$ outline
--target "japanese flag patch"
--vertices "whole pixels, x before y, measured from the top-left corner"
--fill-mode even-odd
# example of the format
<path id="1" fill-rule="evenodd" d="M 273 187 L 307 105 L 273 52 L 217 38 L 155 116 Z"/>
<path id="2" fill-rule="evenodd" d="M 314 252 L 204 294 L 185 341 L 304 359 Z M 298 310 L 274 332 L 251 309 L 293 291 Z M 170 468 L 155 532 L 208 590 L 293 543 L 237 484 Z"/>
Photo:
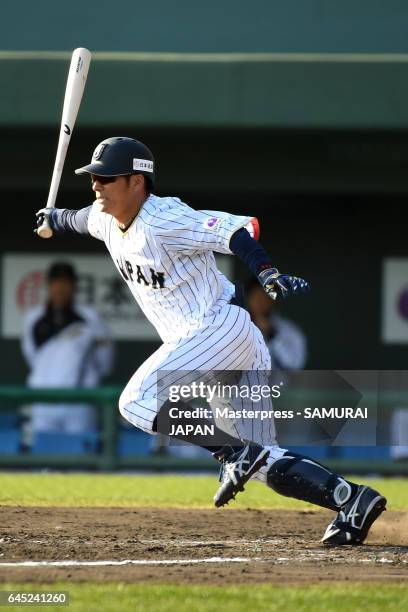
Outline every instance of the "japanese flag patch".
<path id="1" fill-rule="evenodd" d="M 154 165 L 153 161 L 142 159 L 137 158 L 133 158 L 133 170 L 136 171 L 153 172 Z"/>
<path id="2" fill-rule="evenodd" d="M 216 217 L 212 216 L 214 217 L 210 217 L 203 222 L 203 227 L 206 229 L 213 229 L 217 226 L 220 221 L 220 218 Z"/>

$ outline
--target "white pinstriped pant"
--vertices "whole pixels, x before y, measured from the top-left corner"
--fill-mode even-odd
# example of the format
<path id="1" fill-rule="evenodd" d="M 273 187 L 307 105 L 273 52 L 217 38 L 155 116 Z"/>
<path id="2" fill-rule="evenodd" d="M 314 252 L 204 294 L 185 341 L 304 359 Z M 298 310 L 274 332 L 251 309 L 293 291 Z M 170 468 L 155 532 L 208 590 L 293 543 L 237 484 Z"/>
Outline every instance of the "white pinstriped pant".
<path id="1" fill-rule="evenodd" d="M 247 377 L 249 382 L 253 382 L 258 372 L 270 370 L 270 356 L 260 331 L 251 321 L 247 311 L 235 305 L 226 304 L 217 315 L 208 318 L 208 324 L 189 337 L 170 343 L 165 343 L 143 363 L 131 378 L 121 395 L 119 402 L 119 408 L 123 417 L 141 430 L 151 433 L 154 420 L 161 406 L 168 398 L 168 384 L 188 385 L 197 378 L 197 373 L 220 371 L 244 371 L 243 378 Z M 226 423 L 217 421 L 218 426 L 239 438 L 251 440 L 275 449 L 273 453 L 280 456 L 285 452 L 277 446 L 275 428 L 272 420 L 265 421 L 237 419 Z M 244 406 L 250 409 L 272 410 L 272 404 L 269 398 L 252 406 Z M 165 391 L 162 396 L 158 377 L 162 381 L 165 376 Z M 237 409 L 233 401 L 229 407 Z"/>

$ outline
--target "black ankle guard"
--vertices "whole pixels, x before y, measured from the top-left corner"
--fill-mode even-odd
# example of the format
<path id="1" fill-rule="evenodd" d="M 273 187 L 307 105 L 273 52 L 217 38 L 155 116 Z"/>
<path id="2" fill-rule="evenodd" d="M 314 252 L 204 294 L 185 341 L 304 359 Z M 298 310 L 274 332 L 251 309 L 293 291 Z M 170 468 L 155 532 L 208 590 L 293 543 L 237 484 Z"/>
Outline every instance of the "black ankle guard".
<path id="1" fill-rule="evenodd" d="M 267 484 L 279 494 L 308 502 L 333 510 L 339 510 L 350 498 L 354 493 L 355 486 L 312 459 L 287 451 L 284 456 L 273 463 L 267 474 Z"/>

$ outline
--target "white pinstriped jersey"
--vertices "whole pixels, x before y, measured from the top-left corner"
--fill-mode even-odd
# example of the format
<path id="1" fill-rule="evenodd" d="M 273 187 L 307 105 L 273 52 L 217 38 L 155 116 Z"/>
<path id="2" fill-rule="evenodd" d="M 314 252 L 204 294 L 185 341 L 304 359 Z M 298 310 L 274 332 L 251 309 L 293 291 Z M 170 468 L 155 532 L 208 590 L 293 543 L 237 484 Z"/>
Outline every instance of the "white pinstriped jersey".
<path id="1" fill-rule="evenodd" d="M 112 216 L 101 211 L 100 203 L 94 202 L 88 221 L 88 228 L 91 235 L 104 241 L 116 266 L 126 282 L 144 314 L 155 327 L 164 342 L 168 342 L 187 337 L 201 328 L 229 302 L 234 293 L 234 286 L 217 268 L 213 252 L 232 254 L 229 247 L 230 238 L 237 230 L 250 224 L 252 217 L 231 215 L 224 212 L 196 211 L 175 197 L 160 197 L 151 194 L 126 232 L 122 232 Z"/>

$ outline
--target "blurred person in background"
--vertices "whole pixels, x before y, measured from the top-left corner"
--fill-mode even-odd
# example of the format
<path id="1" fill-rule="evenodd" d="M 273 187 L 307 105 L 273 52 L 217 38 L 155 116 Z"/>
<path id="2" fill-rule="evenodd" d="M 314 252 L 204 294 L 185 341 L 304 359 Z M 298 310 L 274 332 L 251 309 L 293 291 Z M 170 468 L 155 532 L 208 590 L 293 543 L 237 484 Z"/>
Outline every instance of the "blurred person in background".
<path id="1" fill-rule="evenodd" d="M 400 407 L 392 411 L 391 422 L 391 443 L 392 445 L 390 449 L 391 457 L 394 461 L 401 461 L 408 462 L 408 408 L 404 407 Z"/>
<path id="2" fill-rule="evenodd" d="M 77 388 L 98 386 L 102 378 L 110 373 L 113 365 L 113 344 L 109 329 L 92 306 L 75 304 L 77 277 L 73 266 L 64 262 L 58 262 L 51 266 L 47 274 L 47 296 L 45 304 L 36 307 L 27 312 L 24 323 L 22 342 L 22 350 L 30 370 L 27 382 L 28 386 L 34 388 Z M 96 430 L 98 423 L 96 408 L 87 404 L 69 403 L 48 404 L 37 403 L 32 406 L 31 421 L 32 432 L 58 432 L 77 433 Z"/>
<path id="3" fill-rule="evenodd" d="M 381 370 L 379 373 L 378 385 L 379 393 L 379 407 L 381 408 L 377 427 L 380 439 L 379 446 L 390 444 L 390 457 L 393 461 L 402 462 L 408 462 L 408 409 L 407 402 L 400 398 L 395 403 L 389 400 L 384 401 L 381 392 L 402 395 L 402 397 L 408 393 L 408 387 L 407 370 Z"/>
<path id="4" fill-rule="evenodd" d="M 277 303 L 270 299 L 256 279 L 251 279 L 246 288 L 246 298 L 247 308 L 255 325 L 259 328 L 262 333 L 271 356 L 271 370 L 295 370 L 304 368 L 307 360 L 307 343 L 305 335 L 299 327 L 291 321 L 280 316 Z"/>

